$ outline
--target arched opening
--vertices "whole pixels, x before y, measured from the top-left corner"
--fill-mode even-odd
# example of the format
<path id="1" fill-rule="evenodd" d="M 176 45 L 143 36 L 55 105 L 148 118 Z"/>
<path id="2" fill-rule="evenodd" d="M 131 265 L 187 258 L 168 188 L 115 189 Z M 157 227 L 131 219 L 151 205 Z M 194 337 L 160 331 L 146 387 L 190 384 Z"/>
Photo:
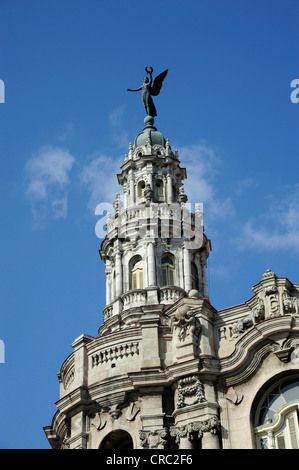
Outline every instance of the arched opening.
<path id="1" fill-rule="evenodd" d="M 144 196 L 145 186 L 145 182 L 143 181 L 139 181 L 137 188 L 137 193 L 138 197 L 142 197 Z"/>
<path id="2" fill-rule="evenodd" d="M 299 449 L 299 376 L 291 378 L 283 379 L 269 387 L 259 398 L 256 408 L 254 420 L 254 428 L 256 439 L 257 448 L 264 449 Z"/>
<path id="3" fill-rule="evenodd" d="M 143 289 L 143 264 L 141 256 L 136 256 L 131 259 L 129 266 L 130 272 L 130 279 L 129 288 L 132 290 L 137 289 Z"/>
<path id="4" fill-rule="evenodd" d="M 171 286 L 175 285 L 175 256 L 169 253 L 164 253 L 162 256 L 161 260 L 162 282 L 162 287 L 165 286 Z"/>
<path id="5" fill-rule="evenodd" d="M 129 450 L 133 449 L 133 441 L 131 436 L 127 431 L 121 430 L 116 430 L 111 432 L 105 437 L 101 443 L 100 448 L 100 449 L 115 450 Z"/>
<path id="6" fill-rule="evenodd" d="M 156 195 L 157 198 L 160 199 L 158 198 L 163 198 L 163 181 L 159 179 L 157 179 L 155 183 Z"/>

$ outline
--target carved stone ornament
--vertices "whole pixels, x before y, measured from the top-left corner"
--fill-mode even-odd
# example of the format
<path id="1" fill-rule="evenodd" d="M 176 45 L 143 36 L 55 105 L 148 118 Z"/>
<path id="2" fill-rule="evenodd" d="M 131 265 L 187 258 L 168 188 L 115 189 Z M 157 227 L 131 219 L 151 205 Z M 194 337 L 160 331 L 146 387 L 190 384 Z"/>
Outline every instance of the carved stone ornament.
<path id="1" fill-rule="evenodd" d="M 265 288 L 266 303 L 267 311 L 268 309 L 267 317 L 270 317 L 275 316 L 280 314 L 279 295 L 277 287 L 275 284 L 272 285 Z"/>
<path id="2" fill-rule="evenodd" d="M 235 323 L 233 324 L 232 331 L 232 335 L 233 337 L 237 337 L 256 324 L 265 319 L 265 308 L 262 299 L 258 299 L 258 305 L 252 309 L 251 313 L 248 315 L 240 319 Z"/>
<path id="3" fill-rule="evenodd" d="M 284 310 L 286 314 L 293 314 L 298 315 L 298 308 L 299 300 L 298 298 L 289 296 L 287 292 L 286 291 L 282 294 L 283 296 L 283 302 Z"/>
<path id="4" fill-rule="evenodd" d="M 230 387 L 227 391 L 225 398 L 230 402 L 236 405 L 237 405 L 241 402 L 243 398 L 243 394 L 239 391 L 235 390 L 234 387 Z"/>
<path id="5" fill-rule="evenodd" d="M 206 401 L 204 393 L 204 387 L 200 380 L 199 380 L 197 376 L 188 377 L 178 380 L 178 391 L 177 408 L 181 408 L 190 405 Z"/>
<path id="6" fill-rule="evenodd" d="M 176 313 L 172 319 L 172 331 L 177 331 L 179 341 L 183 342 L 188 338 L 193 340 L 194 336 L 198 336 L 201 330 L 201 326 L 199 325 L 198 320 L 193 313 L 185 304 L 177 309 Z"/>
<path id="7" fill-rule="evenodd" d="M 109 413 L 110 415 L 113 420 L 118 419 L 119 415 L 120 417 L 121 411 L 118 407 L 118 405 L 114 405 L 110 408 Z"/>
<path id="8" fill-rule="evenodd" d="M 201 438 L 205 432 L 209 432 L 214 435 L 218 433 L 220 429 L 220 422 L 216 416 L 212 416 L 210 419 L 202 421 L 191 422 L 184 426 L 180 426 L 176 427 L 174 426 L 170 428 L 170 435 L 175 438 L 176 443 L 179 444 L 182 438 L 186 438 L 191 441 L 196 437 Z"/>
<path id="9" fill-rule="evenodd" d="M 288 363 L 290 361 L 293 363 L 299 363 L 299 339 L 290 338 L 282 342 L 278 341 L 275 343 L 279 346 L 278 347 L 274 352 L 274 353 L 280 361 L 284 363 Z"/>
<path id="10" fill-rule="evenodd" d="M 90 428 L 92 426 L 94 426 L 98 431 L 102 430 L 105 426 L 107 422 L 106 418 L 102 416 L 101 412 L 92 412 L 88 415 Z"/>
<path id="11" fill-rule="evenodd" d="M 164 428 L 160 430 L 155 430 L 151 431 L 147 430 L 143 430 L 139 431 L 139 435 L 141 442 L 141 446 L 144 448 L 152 449 L 157 448 L 164 448 L 167 442 L 168 430 L 167 428 Z"/>
<path id="12" fill-rule="evenodd" d="M 266 269 L 268 270 L 261 276 L 262 280 L 268 279 L 273 277 L 276 278 L 275 272 L 274 274 L 270 269 Z"/>
<path id="13" fill-rule="evenodd" d="M 125 412 L 125 416 L 128 421 L 133 421 L 138 413 L 139 413 L 141 406 L 141 405 L 140 401 L 137 401 L 130 404 L 126 413 Z"/>

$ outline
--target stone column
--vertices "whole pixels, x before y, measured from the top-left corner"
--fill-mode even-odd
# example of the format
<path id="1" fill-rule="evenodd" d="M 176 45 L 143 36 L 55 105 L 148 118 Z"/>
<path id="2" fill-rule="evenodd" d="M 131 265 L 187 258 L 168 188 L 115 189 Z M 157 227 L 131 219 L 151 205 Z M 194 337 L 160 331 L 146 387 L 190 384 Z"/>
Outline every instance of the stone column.
<path id="1" fill-rule="evenodd" d="M 151 241 L 148 245 L 148 251 L 147 249 L 148 259 L 148 285 L 149 287 L 156 286 L 156 276 L 155 261 L 155 257 L 154 246 L 152 242 Z"/>
<path id="2" fill-rule="evenodd" d="M 181 437 L 180 440 L 179 445 L 179 449 L 193 449 L 193 445 L 191 440 L 187 437 Z"/>
<path id="3" fill-rule="evenodd" d="M 152 190 L 153 188 L 153 174 L 149 172 L 147 175 L 147 181 L 151 188 Z"/>
<path id="4" fill-rule="evenodd" d="M 120 253 L 117 253 L 115 257 L 115 262 L 116 280 L 116 284 L 115 289 L 116 297 L 118 297 L 122 295 L 122 264 L 121 257 Z"/>
<path id="5" fill-rule="evenodd" d="M 152 368 L 160 368 L 161 364 L 159 342 L 159 322 L 160 314 L 163 308 L 163 305 L 150 305 L 142 307 L 143 314 L 140 319 L 140 324 L 142 332 L 141 365 L 141 369 Z"/>
<path id="6" fill-rule="evenodd" d="M 131 172 L 129 184 L 130 190 L 130 205 L 135 205 L 135 186 L 134 181 L 132 176 L 132 172 Z"/>
<path id="7" fill-rule="evenodd" d="M 202 432 L 202 449 L 218 449 L 220 448 L 219 441 L 218 432 L 220 432 L 220 423 L 217 418 L 214 416 L 207 421 L 203 423 Z"/>
<path id="8" fill-rule="evenodd" d="M 187 292 L 191 290 L 192 289 L 192 285 L 191 268 L 190 254 L 188 249 L 184 248 L 183 250 L 183 254 L 184 260 L 183 258 L 184 268 L 184 281 L 185 291 Z"/>
<path id="9" fill-rule="evenodd" d="M 75 339 L 72 345 L 74 352 L 75 372 L 73 384 L 73 389 L 78 387 L 87 385 L 88 367 L 88 358 L 87 354 L 86 345 L 95 338 L 85 334 L 82 335 Z"/>
<path id="10" fill-rule="evenodd" d="M 202 438 L 202 449 L 219 449 L 219 441 L 218 434 L 210 433 L 212 432 L 206 431 L 208 432 L 204 432 Z"/>
<path id="11" fill-rule="evenodd" d="M 106 305 L 109 305 L 111 302 L 111 273 L 110 269 L 106 269 Z"/>
<path id="12" fill-rule="evenodd" d="M 172 179 L 170 174 L 168 174 L 167 177 L 167 201 L 170 205 L 173 201 L 173 196 L 172 183 Z"/>
<path id="13" fill-rule="evenodd" d="M 202 290 L 201 295 L 202 293 L 203 297 L 208 298 L 208 290 L 207 271 L 207 260 L 202 254 L 200 258 L 201 276 L 202 286 Z"/>

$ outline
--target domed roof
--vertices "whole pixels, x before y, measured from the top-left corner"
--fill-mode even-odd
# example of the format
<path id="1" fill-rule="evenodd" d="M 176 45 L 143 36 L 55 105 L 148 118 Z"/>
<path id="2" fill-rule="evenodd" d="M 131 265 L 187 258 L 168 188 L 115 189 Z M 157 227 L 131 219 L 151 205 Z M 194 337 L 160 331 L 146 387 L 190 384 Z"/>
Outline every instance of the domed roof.
<path id="1" fill-rule="evenodd" d="M 157 128 L 153 126 L 154 122 L 154 118 L 150 116 L 147 116 L 144 120 L 145 126 L 140 134 L 135 138 L 134 145 L 134 150 L 138 147 L 146 145 L 148 142 L 148 137 L 150 137 L 151 143 L 153 145 L 158 145 L 165 146 L 166 141 L 163 135 L 158 131 L 157 132 Z"/>

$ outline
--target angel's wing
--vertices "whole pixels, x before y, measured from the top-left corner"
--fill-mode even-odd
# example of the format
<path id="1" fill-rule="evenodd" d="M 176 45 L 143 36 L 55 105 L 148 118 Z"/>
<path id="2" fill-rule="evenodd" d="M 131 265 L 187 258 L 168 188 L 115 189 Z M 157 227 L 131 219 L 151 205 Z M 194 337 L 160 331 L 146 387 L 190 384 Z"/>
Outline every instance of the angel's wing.
<path id="1" fill-rule="evenodd" d="M 158 95 L 160 91 L 164 80 L 168 72 L 168 69 L 166 70 L 157 76 L 156 77 L 154 80 L 153 85 L 150 89 L 150 93 L 152 96 L 156 96 Z"/>

